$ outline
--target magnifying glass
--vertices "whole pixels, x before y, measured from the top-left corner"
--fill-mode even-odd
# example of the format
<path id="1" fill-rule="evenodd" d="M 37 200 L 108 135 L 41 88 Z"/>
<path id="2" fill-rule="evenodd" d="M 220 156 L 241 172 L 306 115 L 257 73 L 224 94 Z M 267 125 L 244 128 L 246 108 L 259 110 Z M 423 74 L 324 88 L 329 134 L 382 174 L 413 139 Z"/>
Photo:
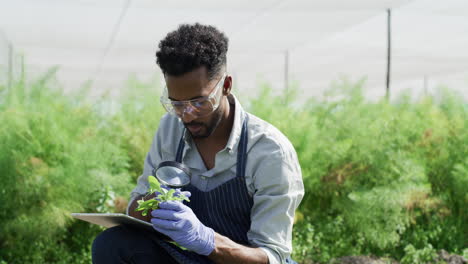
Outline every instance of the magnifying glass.
<path id="1" fill-rule="evenodd" d="M 153 174 L 160 182 L 162 184 L 172 188 L 178 188 L 186 186 L 190 183 L 191 175 L 189 168 L 183 164 L 175 161 L 165 161 L 161 163 L 157 168 L 153 170 Z"/>

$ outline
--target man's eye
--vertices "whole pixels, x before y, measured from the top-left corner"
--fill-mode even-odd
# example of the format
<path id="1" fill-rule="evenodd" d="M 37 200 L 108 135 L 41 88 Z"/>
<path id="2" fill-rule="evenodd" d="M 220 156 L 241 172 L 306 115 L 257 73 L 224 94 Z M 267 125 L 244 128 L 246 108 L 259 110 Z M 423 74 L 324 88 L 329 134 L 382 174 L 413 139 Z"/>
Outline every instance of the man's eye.
<path id="1" fill-rule="evenodd" d="M 176 102 L 172 102 L 172 106 L 175 108 L 180 109 L 180 108 L 184 108 L 184 104 L 182 103 Z"/>
<path id="2" fill-rule="evenodd" d="M 201 101 L 196 101 L 191 104 L 195 107 L 204 107 L 207 103 L 207 101 L 205 100 Z"/>

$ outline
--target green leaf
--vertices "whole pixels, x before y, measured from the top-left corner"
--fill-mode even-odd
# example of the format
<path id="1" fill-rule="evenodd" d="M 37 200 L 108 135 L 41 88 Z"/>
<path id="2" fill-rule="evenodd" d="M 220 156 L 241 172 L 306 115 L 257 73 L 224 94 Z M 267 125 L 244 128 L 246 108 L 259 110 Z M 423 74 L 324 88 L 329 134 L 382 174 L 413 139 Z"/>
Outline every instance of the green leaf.
<path id="1" fill-rule="evenodd" d="M 134 211 L 143 211 L 142 213 L 143 217 L 147 215 L 149 210 L 154 210 L 159 208 L 159 203 L 163 201 L 182 201 L 184 200 L 189 202 L 190 200 L 186 196 L 181 193 L 176 194 L 176 189 L 171 189 L 161 188 L 159 181 L 153 176 L 148 176 L 148 182 L 150 187 L 147 193 L 147 196 L 155 192 L 159 193 L 156 198 L 145 201 L 143 199 L 138 201 L 139 206 Z"/>
<path id="2" fill-rule="evenodd" d="M 151 199 L 146 201 L 145 201 L 140 204 L 142 206 L 148 205 L 152 204 L 155 200 Z"/>
<path id="3" fill-rule="evenodd" d="M 161 188 L 160 185 L 159 181 L 153 176 L 148 176 L 148 181 L 150 185 L 150 188 L 153 190 L 160 191 Z"/>
<path id="4" fill-rule="evenodd" d="M 166 197 L 169 198 L 166 200 L 171 200 L 171 197 L 172 199 L 174 192 L 175 194 L 175 189 L 171 189 L 166 193 Z"/>

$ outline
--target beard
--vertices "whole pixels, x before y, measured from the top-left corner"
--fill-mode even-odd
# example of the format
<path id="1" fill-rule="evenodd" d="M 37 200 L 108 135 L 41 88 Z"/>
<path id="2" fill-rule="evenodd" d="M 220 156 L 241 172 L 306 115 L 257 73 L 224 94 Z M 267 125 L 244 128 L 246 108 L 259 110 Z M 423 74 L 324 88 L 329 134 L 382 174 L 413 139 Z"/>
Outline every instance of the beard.
<path id="1" fill-rule="evenodd" d="M 219 125 L 222 119 L 222 112 L 219 106 L 218 109 L 212 113 L 211 120 L 205 123 L 200 122 L 196 122 L 184 123 L 184 125 L 190 133 L 192 137 L 192 138 L 197 139 L 206 138 L 212 135 L 213 133 Z M 200 132 L 195 134 L 191 132 L 189 128 L 187 128 L 191 126 L 201 126 Z"/>

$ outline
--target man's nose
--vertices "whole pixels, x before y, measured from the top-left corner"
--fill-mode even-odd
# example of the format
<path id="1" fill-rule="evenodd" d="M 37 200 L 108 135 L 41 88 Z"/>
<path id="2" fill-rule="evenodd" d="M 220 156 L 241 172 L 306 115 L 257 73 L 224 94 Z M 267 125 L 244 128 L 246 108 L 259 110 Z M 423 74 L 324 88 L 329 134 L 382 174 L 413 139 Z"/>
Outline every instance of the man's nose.
<path id="1" fill-rule="evenodd" d="M 182 114 L 181 118 L 184 123 L 189 123 L 196 119 L 197 117 L 194 113 L 193 109 L 189 106 L 185 108 L 183 113 Z"/>

